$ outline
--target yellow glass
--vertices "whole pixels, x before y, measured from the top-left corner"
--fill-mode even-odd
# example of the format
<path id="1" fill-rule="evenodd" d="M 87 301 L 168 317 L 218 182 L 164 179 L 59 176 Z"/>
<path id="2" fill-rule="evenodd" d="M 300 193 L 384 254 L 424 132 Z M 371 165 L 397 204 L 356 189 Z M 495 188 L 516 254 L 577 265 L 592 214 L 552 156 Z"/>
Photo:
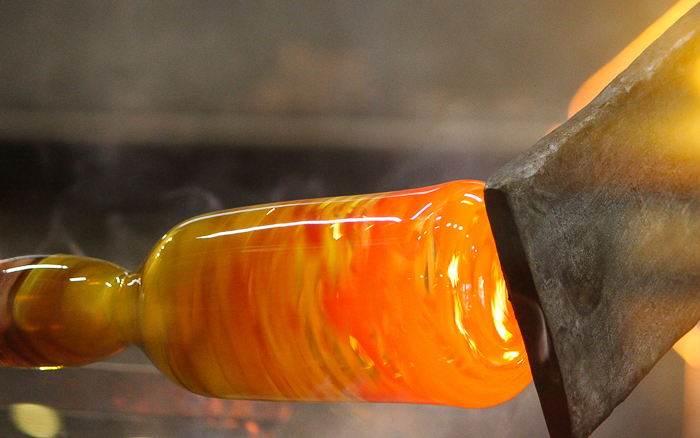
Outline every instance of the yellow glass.
<path id="1" fill-rule="evenodd" d="M 363 401 L 443 404 L 464 407 L 486 407 L 506 401 L 520 392 L 531 380 L 523 342 L 510 305 L 483 202 L 483 182 L 457 181 L 432 187 L 396 192 L 270 204 L 207 214 L 185 221 L 165 235 L 134 274 L 105 261 L 62 255 L 0 261 L 0 327 L 0 366 L 75 366 L 106 358 L 135 342 L 167 377 L 193 392 L 213 397 L 310 401 Z"/>

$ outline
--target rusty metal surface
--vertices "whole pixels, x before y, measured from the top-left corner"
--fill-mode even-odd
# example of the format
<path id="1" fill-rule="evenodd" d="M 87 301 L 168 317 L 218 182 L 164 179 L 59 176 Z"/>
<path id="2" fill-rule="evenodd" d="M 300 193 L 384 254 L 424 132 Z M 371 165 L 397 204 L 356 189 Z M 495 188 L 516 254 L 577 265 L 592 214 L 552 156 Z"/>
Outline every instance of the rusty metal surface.
<path id="1" fill-rule="evenodd" d="M 558 437 L 586 437 L 620 404 L 670 347 L 700 319 L 700 87 L 697 80 L 700 64 L 700 5 L 673 26 L 584 110 L 494 175 L 487 183 L 486 202 L 516 314 L 523 330 L 535 380 L 551 435 Z"/>

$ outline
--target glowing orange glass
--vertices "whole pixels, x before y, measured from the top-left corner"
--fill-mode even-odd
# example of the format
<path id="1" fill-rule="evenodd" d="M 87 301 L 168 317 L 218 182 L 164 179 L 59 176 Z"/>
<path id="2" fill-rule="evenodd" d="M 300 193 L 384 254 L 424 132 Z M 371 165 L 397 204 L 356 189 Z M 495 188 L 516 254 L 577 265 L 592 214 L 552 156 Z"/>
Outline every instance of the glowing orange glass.
<path id="1" fill-rule="evenodd" d="M 105 358 L 136 342 L 162 372 L 187 389 L 208 396 L 275 400 L 404 402 L 442 404 L 466 407 L 486 407 L 508 400 L 522 390 L 531 380 L 523 342 L 509 302 L 483 201 L 483 182 L 460 181 L 427 188 L 381 194 L 271 204 L 207 214 L 184 222 L 165 235 L 136 274 L 106 262 L 64 255 L 1 261 L 0 299 L 6 302 L 0 314 L 0 364 L 7 366 L 57 366 L 78 365 Z"/>

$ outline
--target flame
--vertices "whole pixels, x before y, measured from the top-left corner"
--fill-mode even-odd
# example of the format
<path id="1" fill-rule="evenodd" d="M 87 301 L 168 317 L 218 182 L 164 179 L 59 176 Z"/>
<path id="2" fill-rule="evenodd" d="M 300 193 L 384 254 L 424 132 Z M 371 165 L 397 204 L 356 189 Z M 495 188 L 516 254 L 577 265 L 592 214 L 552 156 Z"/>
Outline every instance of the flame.
<path id="1" fill-rule="evenodd" d="M 605 66 L 586 81 L 576 93 L 570 103 L 568 117 L 572 116 L 593 100 L 612 80 L 624 70 L 654 41 L 658 38 L 681 17 L 697 4 L 700 0 L 681 0 L 671 8 Z"/>
<path id="2" fill-rule="evenodd" d="M 695 367 L 700 367 L 700 330 L 697 326 L 692 329 L 674 345 L 674 349 L 681 355 L 688 365 Z"/>

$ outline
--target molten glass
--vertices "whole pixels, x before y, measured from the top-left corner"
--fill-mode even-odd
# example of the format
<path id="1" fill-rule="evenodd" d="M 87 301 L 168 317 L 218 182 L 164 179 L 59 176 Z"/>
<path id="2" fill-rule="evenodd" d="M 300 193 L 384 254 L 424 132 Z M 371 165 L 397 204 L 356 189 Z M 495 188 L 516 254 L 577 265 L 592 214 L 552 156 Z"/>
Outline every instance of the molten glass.
<path id="1" fill-rule="evenodd" d="M 443 404 L 464 407 L 487 407 L 516 396 L 531 380 L 523 342 L 510 305 L 483 202 L 483 182 L 460 181 L 427 188 L 381 194 L 271 204 L 202 215 L 180 224 L 162 238 L 137 273 L 131 273 L 108 262 L 65 255 L 11 259 L 0 263 L 0 366 L 55 367 L 86 364 L 115 354 L 135 342 L 164 374 L 192 392 L 214 397 L 309 401 L 363 401 Z"/>

